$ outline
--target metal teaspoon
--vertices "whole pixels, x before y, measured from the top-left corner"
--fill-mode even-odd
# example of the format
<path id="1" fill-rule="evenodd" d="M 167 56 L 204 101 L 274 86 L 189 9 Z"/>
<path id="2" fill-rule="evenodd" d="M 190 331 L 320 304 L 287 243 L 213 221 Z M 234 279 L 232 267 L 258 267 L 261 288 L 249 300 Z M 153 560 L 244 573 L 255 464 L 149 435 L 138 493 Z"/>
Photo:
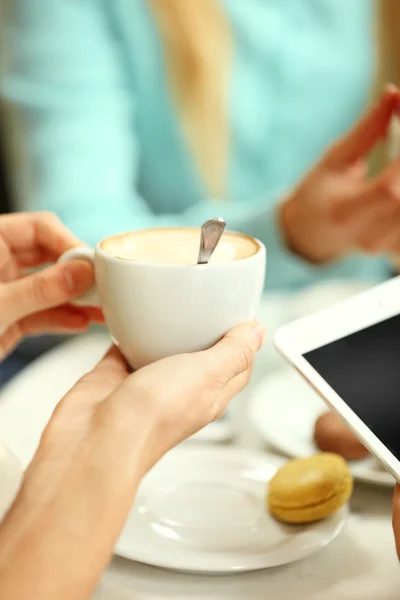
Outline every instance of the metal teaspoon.
<path id="1" fill-rule="evenodd" d="M 204 223 L 201 229 L 201 235 L 200 246 L 197 264 L 207 264 L 209 261 L 225 229 L 226 224 L 223 218 L 215 218 Z"/>

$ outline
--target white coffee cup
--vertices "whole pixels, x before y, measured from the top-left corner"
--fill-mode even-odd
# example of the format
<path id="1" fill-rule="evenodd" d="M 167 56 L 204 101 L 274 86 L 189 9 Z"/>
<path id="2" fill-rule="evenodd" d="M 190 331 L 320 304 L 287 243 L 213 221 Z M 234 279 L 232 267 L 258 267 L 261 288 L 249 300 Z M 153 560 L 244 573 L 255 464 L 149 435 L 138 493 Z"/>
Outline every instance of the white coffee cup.
<path id="1" fill-rule="evenodd" d="M 105 250 L 119 236 L 113 236 L 100 242 L 95 249 L 77 248 L 66 252 L 59 260 L 84 259 L 94 264 L 96 287 L 75 302 L 81 306 L 100 306 L 104 312 L 105 321 L 111 335 L 132 367 L 137 369 L 162 358 L 176 354 L 203 350 L 213 345 L 231 328 L 255 317 L 263 290 L 266 266 L 266 251 L 262 242 L 241 234 L 227 233 L 252 241 L 254 245 L 254 253 L 246 257 L 226 262 L 217 262 L 205 265 L 143 262 L 120 257 Z M 159 234 L 163 236 L 163 229 L 158 229 Z M 134 235 L 140 232 L 121 235 Z"/>

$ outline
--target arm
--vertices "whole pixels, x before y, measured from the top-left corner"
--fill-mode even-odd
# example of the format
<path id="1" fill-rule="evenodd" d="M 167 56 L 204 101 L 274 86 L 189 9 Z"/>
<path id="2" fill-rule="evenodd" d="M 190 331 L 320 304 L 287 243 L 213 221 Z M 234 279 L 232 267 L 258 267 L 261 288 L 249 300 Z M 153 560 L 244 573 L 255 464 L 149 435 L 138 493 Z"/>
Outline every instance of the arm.
<path id="1" fill-rule="evenodd" d="M 208 351 L 167 358 L 129 375 L 128 367 L 117 349 L 112 349 L 95 370 L 84 377 L 58 405 L 43 435 L 37 452 L 26 473 L 22 489 L 0 529 L 0 597 L 21 600 L 32 598 L 43 600 L 88 600 L 109 560 L 132 505 L 140 480 L 165 453 L 224 413 L 230 400 L 248 383 L 255 354 L 263 344 L 265 331 L 258 323 L 251 323 L 236 328 L 215 346 Z"/>
<path id="2" fill-rule="evenodd" d="M 18 496 L 0 529 L 0 597 L 16 600 L 35 598 L 43 600 L 89 600 L 108 562 L 133 502 L 142 473 L 139 454 L 144 450 L 139 443 L 134 444 L 135 437 L 140 440 L 139 421 L 131 430 L 130 450 L 138 457 L 138 462 L 130 466 L 125 463 L 125 472 L 121 473 L 118 466 L 124 458 L 120 448 L 110 442 L 112 432 L 92 431 L 85 439 L 85 451 L 75 456 L 68 447 L 63 448 L 64 455 L 62 459 L 54 452 L 42 449 L 38 452 L 29 468 Z"/>

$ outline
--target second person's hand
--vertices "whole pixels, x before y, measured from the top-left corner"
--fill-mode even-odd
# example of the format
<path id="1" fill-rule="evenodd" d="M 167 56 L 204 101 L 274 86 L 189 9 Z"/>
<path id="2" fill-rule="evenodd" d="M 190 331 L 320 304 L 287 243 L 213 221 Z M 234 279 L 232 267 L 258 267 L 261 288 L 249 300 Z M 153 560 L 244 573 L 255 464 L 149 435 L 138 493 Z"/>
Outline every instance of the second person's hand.
<path id="1" fill-rule="evenodd" d="M 396 161 L 373 179 L 368 179 L 366 171 L 366 160 L 369 152 L 386 137 L 392 116 L 400 111 L 400 91 L 391 85 L 386 87 L 378 104 L 364 116 L 356 126 L 336 142 L 282 205 L 280 214 L 283 233 L 290 248 L 313 263 L 324 263 L 339 259 L 352 252 L 359 251 L 373 254 L 384 253 L 400 254 L 400 160 Z"/>

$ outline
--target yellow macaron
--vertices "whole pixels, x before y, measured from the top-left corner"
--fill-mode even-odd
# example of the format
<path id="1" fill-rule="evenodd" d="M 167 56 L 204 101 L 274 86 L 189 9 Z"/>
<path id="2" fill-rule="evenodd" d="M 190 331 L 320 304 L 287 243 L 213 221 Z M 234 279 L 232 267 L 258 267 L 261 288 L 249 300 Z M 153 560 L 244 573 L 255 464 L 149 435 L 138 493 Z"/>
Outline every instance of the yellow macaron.
<path id="1" fill-rule="evenodd" d="M 351 496 L 353 488 L 353 479 L 346 462 L 341 456 L 330 453 L 321 453 L 307 458 L 294 460 L 289 462 L 280 469 L 271 480 L 268 487 L 267 502 L 270 513 L 278 520 L 287 523 L 300 524 L 318 521 L 330 516 L 347 503 Z"/>

